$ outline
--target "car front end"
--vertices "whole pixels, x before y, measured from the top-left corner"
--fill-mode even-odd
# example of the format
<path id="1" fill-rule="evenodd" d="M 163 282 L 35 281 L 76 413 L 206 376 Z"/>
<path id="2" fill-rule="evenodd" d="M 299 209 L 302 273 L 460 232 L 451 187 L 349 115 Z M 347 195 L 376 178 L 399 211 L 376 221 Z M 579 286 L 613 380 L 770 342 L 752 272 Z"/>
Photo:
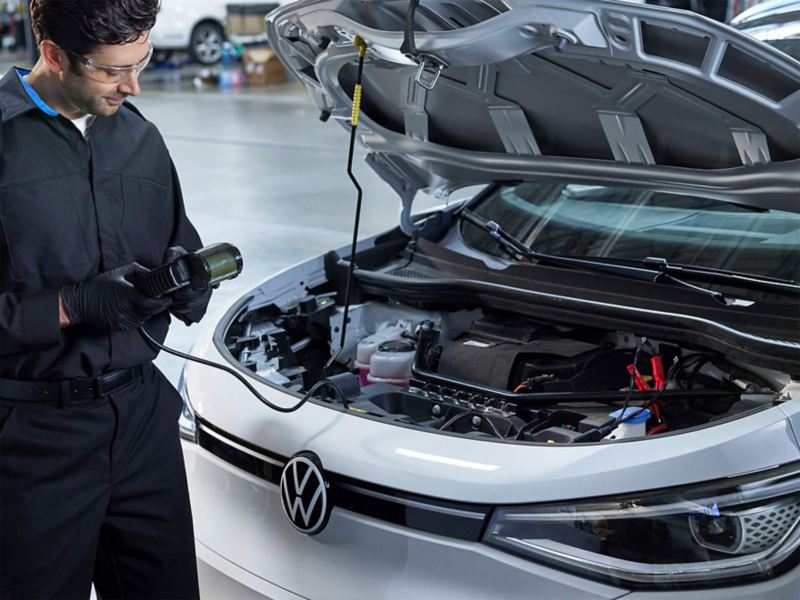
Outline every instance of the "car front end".
<path id="1" fill-rule="evenodd" d="M 800 591 L 800 317 L 797 309 L 800 236 L 798 117 L 800 66 L 766 46 L 696 15 L 627 3 L 530 1 L 422 3 L 415 16 L 406 2 L 299 2 L 271 13 L 266 24 L 271 43 L 292 73 L 305 84 L 323 114 L 352 132 L 353 86 L 363 84 L 362 115 L 355 134 L 367 153 L 367 161 L 401 197 L 400 227 L 304 262 L 268 279 L 202 328 L 193 354 L 238 370 L 260 398 L 225 373 L 189 362 L 180 384 L 186 405 L 181 421 L 203 589 L 209 597 L 326 598 L 621 598 L 788 598 Z M 412 201 L 419 190 L 442 194 L 478 184 L 474 197 L 415 215 Z"/>

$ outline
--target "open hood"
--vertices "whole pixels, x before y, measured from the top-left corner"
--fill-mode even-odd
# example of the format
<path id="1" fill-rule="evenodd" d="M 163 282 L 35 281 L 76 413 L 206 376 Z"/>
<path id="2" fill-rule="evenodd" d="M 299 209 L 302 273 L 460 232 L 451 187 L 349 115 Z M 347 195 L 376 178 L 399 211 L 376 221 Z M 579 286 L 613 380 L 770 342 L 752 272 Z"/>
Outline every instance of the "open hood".
<path id="1" fill-rule="evenodd" d="M 348 128 L 358 61 L 357 35 L 368 44 L 363 74 L 362 114 L 358 126 L 359 140 L 367 150 L 367 163 L 400 194 L 408 210 L 418 190 L 436 194 L 490 181 L 553 178 L 588 183 L 608 183 L 703 195 L 758 207 L 800 211 L 800 63 L 733 29 L 691 13 L 622 2 L 577 0 L 423 0 L 415 12 L 413 34 L 407 31 L 408 0 L 314 0 L 289 4 L 267 16 L 268 37 L 283 62 L 309 90 L 324 117 L 331 116 Z"/>

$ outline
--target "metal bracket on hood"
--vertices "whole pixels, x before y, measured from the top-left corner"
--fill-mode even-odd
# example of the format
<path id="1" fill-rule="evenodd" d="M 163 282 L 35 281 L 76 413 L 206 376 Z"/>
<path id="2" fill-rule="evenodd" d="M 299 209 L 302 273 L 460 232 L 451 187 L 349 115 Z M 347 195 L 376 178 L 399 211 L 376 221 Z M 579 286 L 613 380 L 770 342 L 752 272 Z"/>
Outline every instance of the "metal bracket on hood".
<path id="1" fill-rule="evenodd" d="M 761 130 L 745 129 L 732 129 L 731 132 L 738 152 L 741 158 L 743 165 L 748 166 L 770 163 L 771 158 L 766 135 Z"/>
<path id="2" fill-rule="evenodd" d="M 444 62 L 429 55 L 420 55 L 415 58 L 419 61 L 419 65 L 416 76 L 416 83 L 427 90 L 432 90 L 437 83 L 443 69 L 447 67 Z"/>
<path id="3" fill-rule="evenodd" d="M 428 141 L 429 137 L 429 130 L 428 115 L 425 110 L 425 106 L 427 97 L 427 90 L 416 84 L 413 76 L 406 76 L 402 86 L 402 94 L 399 104 L 403 113 L 405 130 L 406 135 L 414 139 L 422 141 Z"/>
<path id="4" fill-rule="evenodd" d="M 636 163 L 650 165 L 655 165 L 655 160 L 640 119 L 638 115 L 619 112 L 603 111 L 598 111 L 598 116 L 616 161 L 627 163 Z"/>
<path id="5" fill-rule="evenodd" d="M 507 153 L 513 154 L 537 156 L 541 155 L 541 151 L 525 115 L 521 108 L 517 106 L 488 106 L 490 116 L 495 126 Z"/>

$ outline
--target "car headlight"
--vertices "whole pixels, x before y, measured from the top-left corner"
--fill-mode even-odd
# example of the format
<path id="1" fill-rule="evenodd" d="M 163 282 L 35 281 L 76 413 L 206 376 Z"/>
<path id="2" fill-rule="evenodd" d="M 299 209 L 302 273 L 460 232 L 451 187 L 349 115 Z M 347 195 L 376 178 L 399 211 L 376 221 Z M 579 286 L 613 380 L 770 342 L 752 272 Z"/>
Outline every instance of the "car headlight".
<path id="1" fill-rule="evenodd" d="M 178 383 L 177 389 L 183 400 L 183 409 L 178 419 L 180 437 L 185 440 L 192 442 L 197 443 L 197 435 L 195 414 L 190 402 L 189 397 L 186 380 L 186 366 L 184 366 L 181 372 Z"/>
<path id="2" fill-rule="evenodd" d="M 579 502 L 496 509 L 483 541 L 498 548 L 595 578 L 602 578 L 627 587 L 667 587 L 710 584 L 727 585 L 745 578 L 770 576 L 796 559 L 800 545 L 800 464 L 794 464 L 753 476 L 676 489 L 609 499 L 597 499 Z"/>

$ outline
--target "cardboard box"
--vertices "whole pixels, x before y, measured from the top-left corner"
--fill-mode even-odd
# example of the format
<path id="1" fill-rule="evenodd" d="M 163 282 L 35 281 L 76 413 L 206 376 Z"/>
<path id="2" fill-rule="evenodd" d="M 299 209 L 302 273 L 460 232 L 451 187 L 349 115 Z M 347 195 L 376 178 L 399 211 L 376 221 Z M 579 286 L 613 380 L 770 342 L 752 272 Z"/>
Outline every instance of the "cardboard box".
<path id="1" fill-rule="evenodd" d="M 284 83 L 288 81 L 287 72 L 273 50 L 268 48 L 252 48 L 246 50 L 243 56 L 243 63 L 248 86 L 259 86 L 278 83 Z"/>
<path id="2" fill-rule="evenodd" d="M 266 31 L 265 20 L 266 15 L 279 6 L 276 2 L 260 4 L 245 5 L 231 4 L 227 5 L 227 32 L 228 36 L 256 36 L 265 34 Z"/>

